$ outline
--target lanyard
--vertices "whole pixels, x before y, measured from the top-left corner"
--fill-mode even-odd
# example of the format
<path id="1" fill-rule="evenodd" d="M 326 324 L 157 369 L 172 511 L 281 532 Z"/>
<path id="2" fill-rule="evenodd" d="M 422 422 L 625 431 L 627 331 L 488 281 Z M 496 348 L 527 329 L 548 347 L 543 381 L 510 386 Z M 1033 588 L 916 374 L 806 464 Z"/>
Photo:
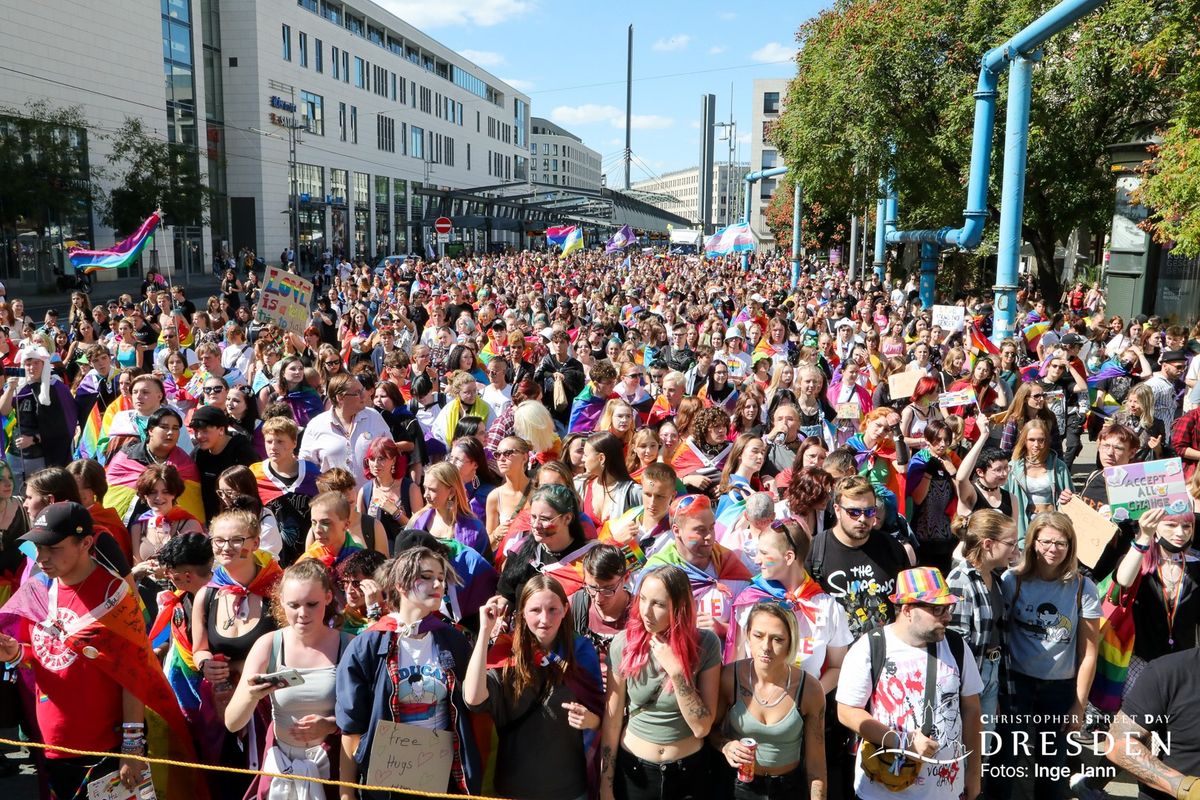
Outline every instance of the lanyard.
<path id="1" fill-rule="evenodd" d="M 1167 585 L 1161 564 L 1158 568 L 1158 577 L 1162 586 L 1163 600 L 1167 615 L 1168 626 L 1169 646 L 1174 647 L 1173 631 L 1174 623 L 1182 593 L 1186 572 L 1185 562 L 1180 562 L 1181 571 L 1180 578 L 1176 587 L 1174 599 L 1169 600 L 1166 587 Z"/>
<path id="2" fill-rule="evenodd" d="M 101 603 L 72 622 L 64 625 L 58 618 L 58 592 L 60 584 L 56 579 L 52 584 L 49 591 L 47 618 L 36 624 L 48 635 L 60 641 L 64 641 L 95 622 L 118 604 L 129 591 L 128 583 L 118 578 L 113 578 L 118 587 L 110 594 L 106 593 L 106 597 Z"/>

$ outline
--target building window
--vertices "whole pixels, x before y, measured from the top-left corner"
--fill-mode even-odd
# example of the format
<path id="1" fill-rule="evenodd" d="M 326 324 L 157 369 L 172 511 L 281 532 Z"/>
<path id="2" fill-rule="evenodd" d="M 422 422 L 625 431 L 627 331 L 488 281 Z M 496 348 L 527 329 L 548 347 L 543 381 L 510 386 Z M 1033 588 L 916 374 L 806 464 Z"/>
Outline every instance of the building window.
<path id="1" fill-rule="evenodd" d="M 323 45 L 321 39 L 314 39 L 314 68 L 317 73 L 323 73 L 324 69 L 323 52 Z"/>
<path id="2" fill-rule="evenodd" d="M 763 98 L 763 114 L 775 114 L 779 113 L 780 101 L 780 92 L 765 92 Z"/>
<path id="3" fill-rule="evenodd" d="M 350 78 L 349 59 L 349 55 L 348 51 L 342 50 L 342 72 L 343 82 L 349 83 Z"/>
<path id="4" fill-rule="evenodd" d="M 323 97 L 303 90 L 300 93 L 300 103 L 302 112 L 305 117 L 307 131 L 316 135 L 324 136 L 323 111 Z"/>
<path id="5" fill-rule="evenodd" d="M 331 49 L 331 73 L 334 80 L 340 80 L 340 67 L 339 48 L 334 45 Z"/>
<path id="6" fill-rule="evenodd" d="M 409 156 L 424 160 L 424 130 L 416 126 L 410 126 L 409 149 Z"/>
<path id="7" fill-rule="evenodd" d="M 365 88 L 365 72 L 363 59 L 359 57 L 355 57 L 354 62 L 354 84 L 356 88 Z"/>
<path id="8" fill-rule="evenodd" d="M 345 103 L 339 103 L 339 139 L 343 142 L 347 141 L 347 112 Z"/>
<path id="9" fill-rule="evenodd" d="M 377 131 L 378 149 L 386 152 L 395 153 L 395 120 L 382 116 L 377 116 Z"/>
<path id="10" fill-rule="evenodd" d="M 300 32 L 298 35 L 299 57 L 299 63 L 301 67 L 308 68 L 308 38 L 306 33 Z"/>
<path id="11" fill-rule="evenodd" d="M 284 24 L 282 27 L 282 51 L 283 59 L 290 62 L 292 58 L 291 30 L 289 25 Z"/>
<path id="12" fill-rule="evenodd" d="M 777 162 L 777 152 L 773 150 L 764 150 L 762 154 L 762 163 L 761 165 L 762 169 L 770 169 L 775 167 Z"/>
<path id="13" fill-rule="evenodd" d="M 319 13 L 317 0 L 298 0 L 298 6 L 299 6 L 315 13 Z"/>
<path id="14" fill-rule="evenodd" d="M 357 116 L 357 110 L 356 106 L 350 106 L 350 128 L 351 142 L 356 144 L 358 143 Z"/>
<path id="15" fill-rule="evenodd" d="M 342 6 L 338 3 L 321 0 L 321 15 L 325 18 L 336 24 L 341 24 L 342 16 Z"/>

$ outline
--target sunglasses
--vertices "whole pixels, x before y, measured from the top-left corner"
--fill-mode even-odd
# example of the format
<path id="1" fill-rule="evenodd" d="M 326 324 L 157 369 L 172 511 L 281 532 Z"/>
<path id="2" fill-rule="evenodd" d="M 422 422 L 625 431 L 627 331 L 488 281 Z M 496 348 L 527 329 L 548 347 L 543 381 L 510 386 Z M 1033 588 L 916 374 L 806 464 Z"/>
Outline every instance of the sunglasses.
<path id="1" fill-rule="evenodd" d="M 859 519 L 865 516 L 867 519 L 874 519 L 878 513 L 877 507 L 861 508 L 852 508 L 839 505 L 838 506 L 853 519 Z"/>

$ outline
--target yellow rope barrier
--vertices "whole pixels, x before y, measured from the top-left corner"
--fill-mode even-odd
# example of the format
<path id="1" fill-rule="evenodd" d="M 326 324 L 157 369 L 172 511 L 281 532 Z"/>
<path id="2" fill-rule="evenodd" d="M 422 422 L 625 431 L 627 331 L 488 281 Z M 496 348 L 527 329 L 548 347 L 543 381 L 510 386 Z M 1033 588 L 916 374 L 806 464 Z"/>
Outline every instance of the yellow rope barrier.
<path id="1" fill-rule="evenodd" d="M 447 800 L 458 800 L 463 796 L 458 794 L 423 792 L 414 790 L 349 782 L 295 775 L 289 775 L 227 766 L 195 763 L 145 756 L 131 759 L 151 764 L 198 769 L 236 774 L 260 776 L 276 779 L 305 781 L 342 788 L 349 788 L 362 791 L 387 792 L 400 792 L 430 798 L 443 798 Z M 0 737 L 0 744 L 19 748 L 26 747 L 50 750 L 77 756 L 122 758 L 119 753 L 79 750 L 36 742 L 13 740 Z M 503 798 L 476 795 L 477 800 L 507 800 Z"/>

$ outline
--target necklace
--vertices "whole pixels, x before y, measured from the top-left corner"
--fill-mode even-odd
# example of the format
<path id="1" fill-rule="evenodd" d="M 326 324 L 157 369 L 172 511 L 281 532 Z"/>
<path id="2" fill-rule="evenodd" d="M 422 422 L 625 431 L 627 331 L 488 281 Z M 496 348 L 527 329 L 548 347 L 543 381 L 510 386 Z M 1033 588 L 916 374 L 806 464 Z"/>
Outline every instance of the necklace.
<path id="1" fill-rule="evenodd" d="M 759 697 L 756 689 L 752 689 L 752 695 L 754 700 L 762 709 L 769 709 L 778 706 L 786 697 L 790 696 L 790 689 L 792 681 L 792 671 L 789 665 L 788 671 L 788 675 L 785 687 L 781 691 L 778 697 L 770 702 L 766 702 Z"/>

